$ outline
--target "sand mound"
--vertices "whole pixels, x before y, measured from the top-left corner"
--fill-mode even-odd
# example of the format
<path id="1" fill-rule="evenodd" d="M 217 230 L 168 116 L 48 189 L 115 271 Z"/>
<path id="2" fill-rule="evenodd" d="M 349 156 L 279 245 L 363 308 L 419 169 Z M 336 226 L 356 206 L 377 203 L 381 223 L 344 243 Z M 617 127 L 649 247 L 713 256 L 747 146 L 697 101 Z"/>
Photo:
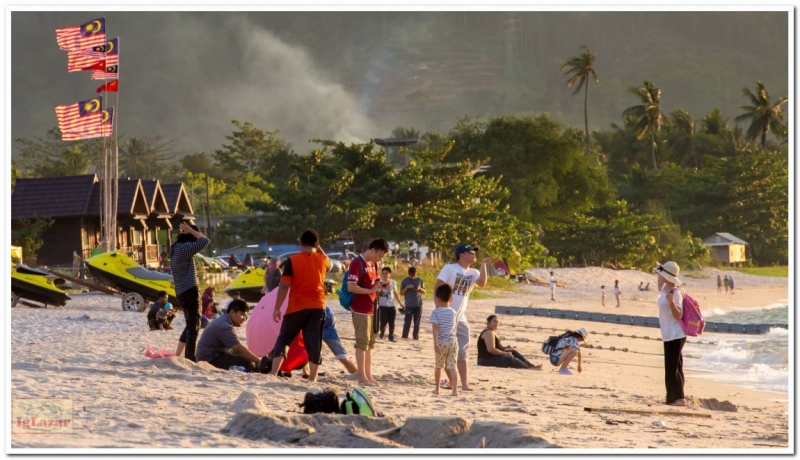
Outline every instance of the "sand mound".
<path id="1" fill-rule="evenodd" d="M 706 399 L 702 398 L 690 397 L 688 401 L 690 405 L 694 405 L 700 407 L 710 410 L 718 411 L 731 412 L 738 412 L 738 407 L 729 401 L 728 400 L 720 401 L 715 398 L 708 398 Z"/>
<path id="2" fill-rule="evenodd" d="M 154 368 L 160 370 L 193 371 L 215 371 L 220 370 L 205 362 L 200 362 L 196 363 L 181 357 L 174 357 L 160 358 L 152 358 L 123 365 L 129 367 L 135 367 Z"/>
<path id="3" fill-rule="evenodd" d="M 229 410 L 232 412 L 243 412 L 250 411 L 263 414 L 268 412 L 267 408 L 258 396 L 248 391 L 243 391 L 237 399 L 230 405 Z"/>
<path id="4" fill-rule="evenodd" d="M 249 411 L 237 413 L 222 431 L 222 433 L 253 440 L 262 440 L 308 447 L 353 448 L 476 448 L 483 445 L 488 448 L 529 448 L 556 447 L 544 439 L 534 435 L 526 429 L 500 422 L 471 422 L 459 417 L 410 417 L 400 428 L 391 417 L 371 418 L 355 415 L 315 414 L 311 415 L 297 414 L 279 414 L 266 412 L 256 413 L 248 408 L 253 405 L 251 396 L 243 394 L 234 404 Z"/>

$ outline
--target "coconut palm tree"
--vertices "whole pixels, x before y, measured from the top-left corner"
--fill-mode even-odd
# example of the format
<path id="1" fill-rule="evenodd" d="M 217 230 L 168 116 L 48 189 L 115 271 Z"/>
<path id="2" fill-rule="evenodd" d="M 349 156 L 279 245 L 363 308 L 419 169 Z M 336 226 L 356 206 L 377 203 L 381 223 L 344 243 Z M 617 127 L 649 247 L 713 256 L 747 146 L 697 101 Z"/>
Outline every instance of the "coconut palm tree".
<path id="1" fill-rule="evenodd" d="M 722 112 L 719 108 L 714 108 L 701 120 L 702 132 L 714 136 L 721 136 L 729 130 L 729 123 L 727 118 L 725 118 Z"/>
<path id="2" fill-rule="evenodd" d="M 657 169 L 656 148 L 656 137 L 661 128 L 663 114 L 660 107 L 660 99 L 661 93 L 660 89 L 655 87 L 653 83 L 644 81 L 642 86 L 629 88 L 628 92 L 639 97 L 642 103 L 641 105 L 632 106 L 626 109 L 623 113 L 623 117 L 632 116 L 637 120 L 634 128 L 634 132 L 637 139 L 641 139 L 649 134 L 651 142 L 651 153 L 654 170 Z"/>
<path id="3" fill-rule="evenodd" d="M 588 124 L 588 93 L 589 79 L 593 77 L 596 84 L 600 85 L 596 73 L 593 67 L 595 56 L 585 45 L 579 48 L 584 51 L 578 56 L 570 59 L 562 65 L 561 69 L 565 74 L 572 75 L 566 82 L 567 87 L 576 86 L 573 95 L 577 94 L 584 88 L 585 98 L 584 105 L 586 145 L 585 155 L 589 155 L 590 151 L 590 138 Z"/>
<path id="4" fill-rule="evenodd" d="M 751 120 L 751 124 L 747 131 L 746 136 L 748 140 L 755 140 L 760 136 L 761 147 L 766 148 L 766 139 L 767 133 L 771 131 L 780 137 L 786 136 L 786 126 L 782 123 L 784 116 L 781 106 L 788 102 L 788 97 L 781 97 L 775 104 L 771 104 L 769 95 L 761 81 L 757 81 L 755 94 L 746 87 L 742 89 L 742 94 L 750 99 L 752 105 L 738 107 L 745 112 L 734 120 L 739 121 Z"/>
<path id="5" fill-rule="evenodd" d="M 682 160 L 688 148 L 689 157 L 693 159 L 694 163 L 694 167 L 701 167 L 699 155 L 697 151 L 698 146 L 703 142 L 698 138 L 694 119 L 689 112 L 679 108 L 672 111 L 670 114 L 672 129 L 672 136 L 670 148 L 674 154 Z"/>

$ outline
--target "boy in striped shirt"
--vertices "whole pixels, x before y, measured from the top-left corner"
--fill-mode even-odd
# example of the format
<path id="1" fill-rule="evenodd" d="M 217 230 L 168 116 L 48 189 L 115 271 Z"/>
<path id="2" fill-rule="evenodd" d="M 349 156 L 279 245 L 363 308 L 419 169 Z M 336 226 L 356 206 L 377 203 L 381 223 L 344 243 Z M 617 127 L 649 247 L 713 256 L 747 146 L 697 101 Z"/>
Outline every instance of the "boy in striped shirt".
<path id="1" fill-rule="evenodd" d="M 458 396 L 458 376 L 456 369 L 457 340 L 455 331 L 456 325 L 456 312 L 449 307 L 452 299 L 452 287 L 448 284 L 441 284 L 435 290 L 435 308 L 431 314 L 430 321 L 433 327 L 433 338 L 436 357 L 436 364 L 435 375 L 436 383 L 435 396 L 440 394 L 441 371 L 444 367 L 449 378 L 453 396 Z"/>

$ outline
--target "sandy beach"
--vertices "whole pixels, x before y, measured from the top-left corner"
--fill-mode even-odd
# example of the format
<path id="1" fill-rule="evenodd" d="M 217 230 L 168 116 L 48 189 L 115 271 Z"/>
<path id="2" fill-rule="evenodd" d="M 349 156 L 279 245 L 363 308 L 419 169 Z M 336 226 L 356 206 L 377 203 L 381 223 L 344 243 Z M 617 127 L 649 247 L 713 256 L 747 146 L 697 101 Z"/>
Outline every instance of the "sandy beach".
<path id="1" fill-rule="evenodd" d="M 666 407 L 659 329 L 526 316 L 500 315 L 499 336 L 535 363 L 544 363 L 542 371 L 476 367 L 474 339 L 470 361 L 470 381 L 476 391 L 457 396 L 433 396 L 433 353 L 428 319 L 432 302 L 425 303 L 420 341 L 379 342 L 373 356 L 373 375 L 383 386 L 367 390 L 386 419 L 366 421 L 361 416 L 301 416 L 297 408 L 305 392 L 336 388 L 341 398 L 354 384 L 325 347 L 321 382 L 309 383 L 296 375 L 291 379 L 216 370 L 206 363 L 195 364 L 182 358 L 149 359 L 143 354 L 146 346 L 174 351 L 184 322 L 179 316 L 172 331 L 147 331 L 145 314 L 122 312 L 119 298 L 92 293 L 75 295 L 65 308 L 33 309 L 22 306 L 11 310 L 12 398 L 72 398 L 74 410 L 74 433 L 50 435 L 12 434 L 11 445 L 16 448 L 62 447 L 69 448 L 183 448 L 366 447 L 416 447 L 489 448 L 524 447 L 674 449 L 767 449 L 776 454 L 789 446 L 788 395 L 721 383 L 686 364 L 686 390 L 689 408 Z M 467 314 L 473 333 L 478 334 L 497 306 L 534 306 L 656 317 L 656 291 L 642 292 L 635 290 L 641 280 L 655 288 L 656 275 L 637 271 L 615 271 L 598 268 L 555 269 L 556 279 L 567 286 L 557 291 L 557 302 L 550 301 L 548 287 L 524 286 L 514 294 L 483 291 L 498 298 L 471 300 Z M 706 315 L 789 303 L 789 280 L 707 269 L 682 276 Z M 584 370 L 571 376 L 559 375 L 540 350 L 541 342 L 556 331 L 586 327 L 593 348 L 584 348 Z M 339 332 L 352 356 L 353 328 L 348 313 L 331 300 Z M 736 282 L 735 295 L 717 294 L 716 273 L 734 275 Z M 684 354 L 702 354 L 716 345 L 689 343 Z M 614 308 L 613 283 L 618 278 L 623 290 L 621 308 Z M 674 413 L 585 412 L 586 407 Z M 688 342 L 722 340 L 726 334 L 707 333 Z M 600 284 L 606 284 L 606 307 L 600 305 Z M 532 270 L 531 274 L 544 279 L 546 270 Z M 695 417 L 673 415 L 678 412 L 700 414 Z M 446 417 L 434 423 L 421 417 Z M 244 326 L 238 333 L 244 342 Z"/>

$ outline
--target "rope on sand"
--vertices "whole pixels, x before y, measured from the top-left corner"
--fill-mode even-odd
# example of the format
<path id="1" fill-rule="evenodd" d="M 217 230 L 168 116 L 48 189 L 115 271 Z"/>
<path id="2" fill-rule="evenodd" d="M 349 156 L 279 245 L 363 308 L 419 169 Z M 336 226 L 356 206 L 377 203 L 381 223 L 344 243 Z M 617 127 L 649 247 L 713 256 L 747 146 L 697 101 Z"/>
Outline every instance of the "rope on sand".
<path id="1" fill-rule="evenodd" d="M 659 328 L 659 322 L 657 317 L 651 317 L 611 314 L 592 312 L 553 309 L 547 308 L 527 307 L 496 306 L 495 313 L 518 316 L 527 315 L 563 319 L 612 323 L 643 327 Z M 772 328 L 788 329 L 788 324 L 736 324 L 708 321 L 705 327 L 705 332 L 756 334 L 768 334 Z"/>

